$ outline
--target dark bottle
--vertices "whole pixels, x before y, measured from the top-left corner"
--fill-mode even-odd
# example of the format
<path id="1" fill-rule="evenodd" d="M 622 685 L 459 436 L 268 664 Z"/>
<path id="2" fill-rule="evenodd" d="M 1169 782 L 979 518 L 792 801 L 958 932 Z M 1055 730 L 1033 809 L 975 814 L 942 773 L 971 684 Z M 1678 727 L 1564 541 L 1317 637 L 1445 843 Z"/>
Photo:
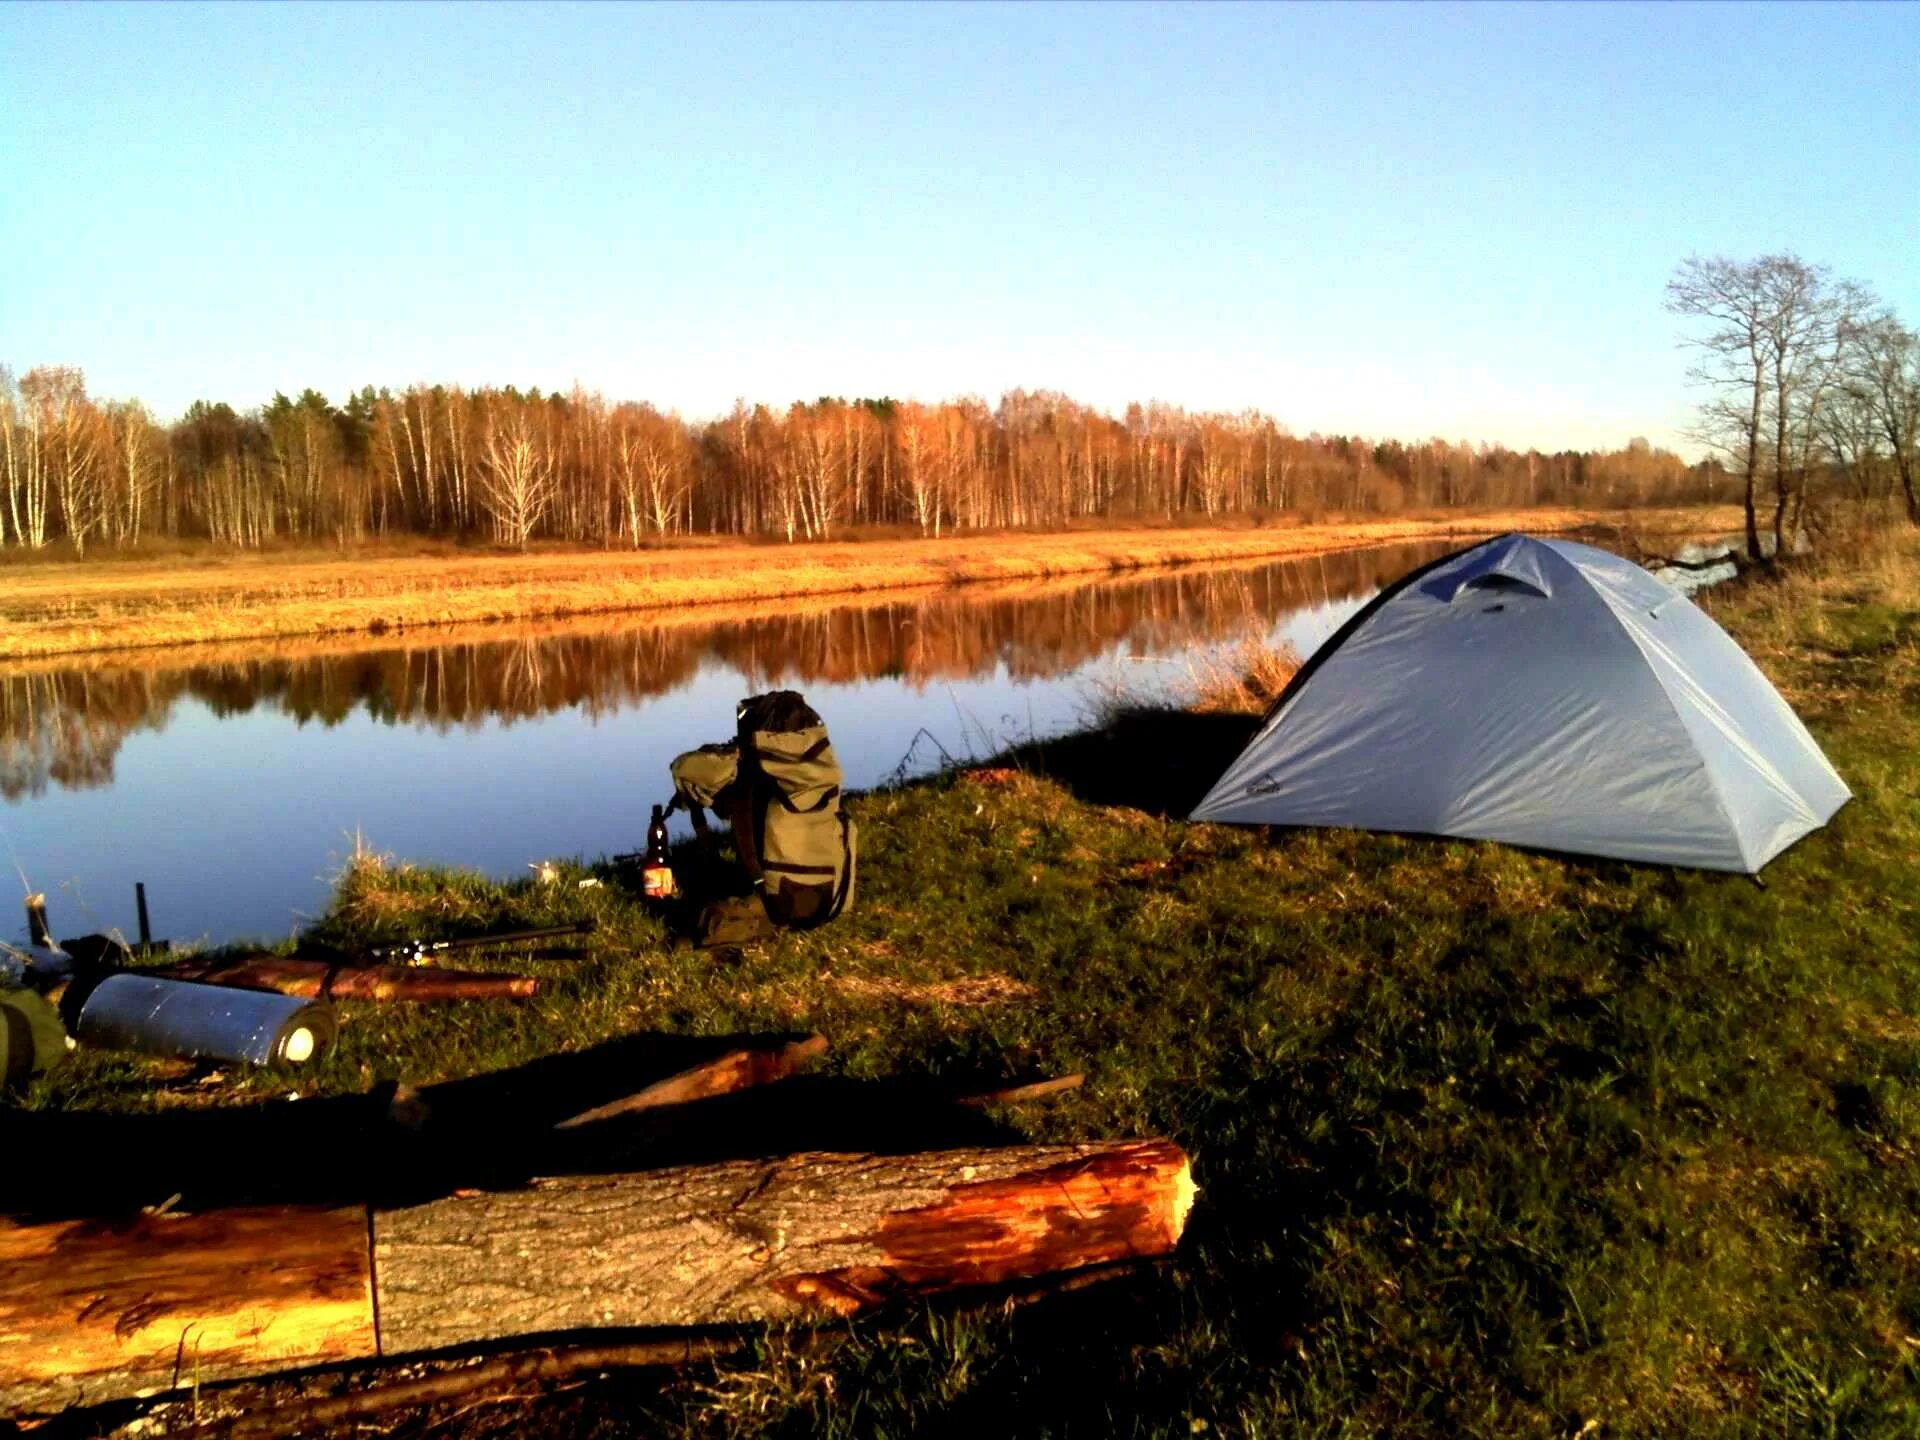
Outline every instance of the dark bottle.
<path id="1" fill-rule="evenodd" d="M 663 807 L 655 803 L 648 828 L 646 847 L 641 869 L 643 894 L 648 900 L 661 901 L 672 898 L 677 890 L 674 874 L 668 858 L 668 833 Z"/>

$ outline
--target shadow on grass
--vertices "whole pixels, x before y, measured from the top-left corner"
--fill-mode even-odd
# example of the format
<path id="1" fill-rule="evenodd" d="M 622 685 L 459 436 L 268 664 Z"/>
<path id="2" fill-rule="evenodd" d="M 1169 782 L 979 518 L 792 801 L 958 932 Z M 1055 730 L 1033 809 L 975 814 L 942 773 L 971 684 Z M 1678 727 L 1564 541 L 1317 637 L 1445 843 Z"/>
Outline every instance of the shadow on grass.
<path id="1" fill-rule="evenodd" d="M 10 1173 L 0 1211 L 26 1220 L 108 1215 L 169 1202 L 188 1211 L 241 1203 L 418 1203 L 463 1187 L 513 1188 L 541 1175 L 592 1174 L 827 1150 L 885 1153 L 1004 1142 L 1018 1136 L 978 1110 L 961 1108 L 925 1082 L 807 1077 L 556 1132 L 554 1124 L 746 1045 L 775 1045 L 794 1036 L 695 1037 L 646 1032 L 398 1096 L 390 1083 L 360 1094 L 142 1113 L 0 1110 L 0 1154 L 38 1159 Z"/>
<path id="2" fill-rule="evenodd" d="M 1185 819 L 1258 730 L 1259 716 L 1195 713 L 1167 708 L 1143 707 L 1117 711 L 1100 728 L 1016 747 L 996 762 L 1055 780 L 1084 803 L 1105 807 L 1128 807 L 1166 818 Z"/>

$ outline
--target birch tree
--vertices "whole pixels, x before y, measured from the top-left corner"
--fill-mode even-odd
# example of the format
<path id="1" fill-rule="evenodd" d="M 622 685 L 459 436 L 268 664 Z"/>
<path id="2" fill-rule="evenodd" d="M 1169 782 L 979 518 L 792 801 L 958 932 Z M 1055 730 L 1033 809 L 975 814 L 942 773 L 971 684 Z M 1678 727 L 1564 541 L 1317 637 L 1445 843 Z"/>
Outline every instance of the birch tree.
<path id="1" fill-rule="evenodd" d="M 100 448 L 99 417 L 87 398 L 83 371 L 73 366 L 47 366 L 31 370 L 20 383 L 21 397 L 33 417 L 33 439 L 40 452 L 42 497 L 37 526 L 41 537 L 34 543 L 44 545 L 44 485 L 49 478 L 65 532 L 79 554 L 84 555 L 86 540 L 98 521 L 99 476 L 97 464 Z"/>
<path id="2" fill-rule="evenodd" d="M 555 493 L 555 461 L 542 445 L 524 404 L 504 402 L 489 412 L 480 473 L 480 503 L 493 520 L 496 536 L 524 550 L 552 501 Z"/>

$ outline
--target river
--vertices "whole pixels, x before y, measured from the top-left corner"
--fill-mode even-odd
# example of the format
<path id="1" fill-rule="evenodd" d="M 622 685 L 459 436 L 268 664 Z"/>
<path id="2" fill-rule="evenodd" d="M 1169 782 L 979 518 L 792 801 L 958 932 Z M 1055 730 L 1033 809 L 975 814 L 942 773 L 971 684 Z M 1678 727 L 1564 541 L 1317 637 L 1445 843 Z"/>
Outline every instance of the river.
<path id="1" fill-rule="evenodd" d="M 773 687 L 801 689 L 830 725 L 851 788 L 867 788 L 1085 725 L 1115 696 L 1179 698 L 1196 665 L 1253 636 L 1290 642 L 1305 656 L 1384 583 L 1450 548 L 1432 543 L 1341 552 L 1282 563 L 867 596 L 844 603 L 650 615 L 346 642 L 200 647 L 142 657 L 0 671 L 0 815 L 10 871 L 47 897 L 57 933 L 134 932 L 134 882 L 146 882 L 155 933 L 179 942 L 282 938 L 326 907 L 331 878 L 358 842 L 404 859 L 465 866 L 508 878 L 549 857 L 594 857 L 640 846 L 650 805 L 668 797 L 668 760 L 700 741 L 729 738 L 737 699 Z"/>

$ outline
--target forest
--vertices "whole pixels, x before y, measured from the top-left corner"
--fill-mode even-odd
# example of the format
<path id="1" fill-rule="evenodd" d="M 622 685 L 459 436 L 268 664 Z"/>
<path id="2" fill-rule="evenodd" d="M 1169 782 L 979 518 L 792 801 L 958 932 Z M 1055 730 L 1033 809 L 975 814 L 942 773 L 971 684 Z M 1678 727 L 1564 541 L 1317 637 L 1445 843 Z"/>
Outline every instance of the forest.
<path id="1" fill-rule="evenodd" d="M 1163 404 L 1132 404 L 1118 418 L 1053 392 L 1010 391 L 992 408 L 976 397 L 939 403 L 825 397 L 780 409 L 742 403 L 720 418 L 700 422 L 588 391 L 415 385 L 399 390 L 364 388 L 338 405 L 312 388 L 247 411 L 204 400 L 167 425 L 137 401 L 96 398 L 76 367 L 43 365 L 18 377 L 0 368 L 0 551 L 133 546 L 155 538 L 245 549 L 280 544 L 351 546 L 380 536 L 435 536 L 521 546 L 537 540 L 593 547 L 639 547 L 690 534 L 797 541 L 837 538 L 880 527 L 922 534 L 1291 512 L 1394 513 L 1405 509 L 1570 503 L 1612 506 L 1730 498 L 1735 482 L 1716 459 L 1692 465 L 1640 438 L 1613 452 L 1522 452 L 1495 445 L 1294 434 L 1266 413 L 1193 413 Z"/>
<path id="2" fill-rule="evenodd" d="M 1899 504 L 1920 525 L 1914 458 L 1920 423 L 1920 340 L 1867 288 L 1786 253 L 1748 261 L 1692 256 L 1674 271 L 1665 303 L 1683 322 L 1701 402 L 1692 436 L 1705 455 L 1693 464 L 1638 437 L 1618 451 L 1518 451 L 1498 444 L 1294 434 L 1266 412 L 1194 412 L 1162 403 L 1130 404 L 1119 417 L 1045 389 L 938 402 L 825 397 L 780 409 L 738 401 L 728 415 L 700 421 L 594 392 L 436 385 L 361 389 L 337 405 L 312 387 L 247 411 L 200 400 L 169 426 L 137 401 L 90 396 L 82 369 L 59 364 L 0 374 L 0 551 L 131 546 L 156 538 L 246 549 L 278 544 L 344 546 L 393 535 L 634 549 L 684 535 L 819 541 L 882 528 L 921 534 L 1290 513 L 1304 516 L 1556 504 L 1600 508 L 1744 499 L 1748 551 L 1758 559 L 1763 519 L 1779 544 L 1812 528 L 1831 499 Z"/>

